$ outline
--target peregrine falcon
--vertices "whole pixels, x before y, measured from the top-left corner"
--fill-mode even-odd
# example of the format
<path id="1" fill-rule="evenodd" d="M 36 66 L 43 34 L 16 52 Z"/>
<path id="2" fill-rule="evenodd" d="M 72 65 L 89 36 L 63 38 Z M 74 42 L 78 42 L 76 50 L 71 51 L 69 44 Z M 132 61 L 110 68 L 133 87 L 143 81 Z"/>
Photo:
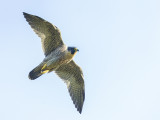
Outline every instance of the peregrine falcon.
<path id="1" fill-rule="evenodd" d="M 63 43 L 60 30 L 54 25 L 47 21 L 37 16 L 33 15 L 23 12 L 23 14 L 29 24 L 33 30 L 41 39 L 42 47 L 45 57 L 41 63 L 31 71 L 28 76 L 30 80 L 34 80 L 44 74 L 47 73 L 54 71 L 66 84 L 71 97 L 73 102 L 79 113 L 81 113 L 85 97 L 85 92 L 83 74 L 81 69 L 73 60 L 74 55 L 79 51 L 76 47 L 69 47 L 67 46 Z"/>

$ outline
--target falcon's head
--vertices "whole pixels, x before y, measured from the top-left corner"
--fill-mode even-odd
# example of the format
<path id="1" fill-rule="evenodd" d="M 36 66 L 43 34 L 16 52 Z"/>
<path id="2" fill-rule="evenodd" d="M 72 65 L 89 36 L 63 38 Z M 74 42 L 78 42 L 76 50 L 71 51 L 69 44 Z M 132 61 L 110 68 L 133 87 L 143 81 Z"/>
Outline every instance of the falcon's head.
<path id="1" fill-rule="evenodd" d="M 75 47 L 68 47 L 68 51 L 72 53 L 70 54 L 74 54 L 78 51 L 80 51 Z"/>

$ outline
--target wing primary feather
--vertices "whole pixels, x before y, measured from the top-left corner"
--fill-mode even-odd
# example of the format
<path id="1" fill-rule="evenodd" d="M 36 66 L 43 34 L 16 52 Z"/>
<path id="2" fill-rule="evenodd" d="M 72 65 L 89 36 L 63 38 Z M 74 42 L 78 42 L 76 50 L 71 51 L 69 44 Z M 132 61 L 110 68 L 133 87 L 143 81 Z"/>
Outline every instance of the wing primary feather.
<path id="1" fill-rule="evenodd" d="M 44 19 L 37 16 L 33 15 L 23 12 L 23 14 L 26 19 L 26 20 L 29 24 L 35 33 L 41 38 L 42 48 L 44 52 L 45 56 L 49 55 L 50 53 L 60 46 L 64 45 L 64 43 L 63 43 L 60 31 L 56 26 L 45 20 Z"/>
<path id="2" fill-rule="evenodd" d="M 80 67 L 73 62 L 75 61 L 71 61 L 70 63 L 60 66 L 56 71 L 57 75 L 62 79 L 64 80 L 67 85 L 69 93 L 73 102 L 74 105 L 75 103 L 75 106 L 79 112 L 80 114 L 82 111 L 82 109 L 85 97 L 84 88 L 84 84 L 83 75 L 82 71 Z"/>
<path id="3" fill-rule="evenodd" d="M 69 93 L 73 102 L 75 105 L 75 106 L 79 112 L 80 114 L 82 111 L 82 109 L 85 98 L 84 83 L 83 74 L 81 69 L 73 60 L 67 64 L 62 65 L 55 71 L 59 77 L 63 80 L 64 80 L 67 85 Z M 58 48 L 58 47 L 62 47 L 64 44 L 62 40 L 61 34 L 58 28 L 47 21 L 37 16 L 33 15 L 23 12 L 23 14 L 26 19 L 26 20 L 37 35 L 41 38 L 42 48 L 46 57 L 52 52 Z M 29 75 L 30 79 L 35 79 L 47 71 L 41 71 L 41 69 L 36 69 L 32 71 L 31 72 Z"/>

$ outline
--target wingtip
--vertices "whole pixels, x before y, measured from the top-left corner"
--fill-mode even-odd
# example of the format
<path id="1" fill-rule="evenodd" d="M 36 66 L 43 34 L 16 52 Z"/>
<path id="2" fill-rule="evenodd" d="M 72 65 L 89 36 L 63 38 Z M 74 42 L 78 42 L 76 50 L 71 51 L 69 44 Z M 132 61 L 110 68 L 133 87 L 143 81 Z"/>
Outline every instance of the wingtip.
<path id="1" fill-rule="evenodd" d="M 81 114 L 82 113 L 82 109 L 77 109 L 77 111 Z"/>
<path id="2" fill-rule="evenodd" d="M 71 89 L 68 89 L 69 92 L 74 105 L 75 105 L 75 107 L 80 114 L 82 113 L 83 105 L 85 97 L 85 94 L 84 91 L 82 96 L 84 97 L 82 99 L 84 100 L 80 102 L 75 99 L 71 91 Z"/>
<path id="3" fill-rule="evenodd" d="M 23 13 L 24 17 L 25 17 L 25 19 L 28 14 L 24 12 Z"/>
<path id="4" fill-rule="evenodd" d="M 28 14 L 26 12 L 22 12 L 24 16 L 25 15 Z"/>
<path id="5" fill-rule="evenodd" d="M 75 104 L 75 106 L 78 112 L 81 114 L 82 112 L 83 105 L 81 106 Z"/>
<path id="6" fill-rule="evenodd" d="M 25 12 L 23 12 L 23 14 L 25 18 L 30 15 L 31 14 L 29 14 Z"/>

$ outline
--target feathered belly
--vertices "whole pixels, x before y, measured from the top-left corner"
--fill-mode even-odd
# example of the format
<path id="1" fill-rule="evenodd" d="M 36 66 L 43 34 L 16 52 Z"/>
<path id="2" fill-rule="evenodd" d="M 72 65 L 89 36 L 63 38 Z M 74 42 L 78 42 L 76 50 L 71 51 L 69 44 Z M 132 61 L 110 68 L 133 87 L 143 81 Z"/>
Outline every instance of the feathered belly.
<path id="1" fill-rule="evenodd" d="M 68 54 L 63 55 L 65 56 L 55 57 L 47 61 L 46 62 L 45 66 L 44 66 L 43 70 L 48 70 L 50 72 L 55 70 L 62 65 L 65 64 L 69 63 L 73 58 L 74 57 Z"/>

